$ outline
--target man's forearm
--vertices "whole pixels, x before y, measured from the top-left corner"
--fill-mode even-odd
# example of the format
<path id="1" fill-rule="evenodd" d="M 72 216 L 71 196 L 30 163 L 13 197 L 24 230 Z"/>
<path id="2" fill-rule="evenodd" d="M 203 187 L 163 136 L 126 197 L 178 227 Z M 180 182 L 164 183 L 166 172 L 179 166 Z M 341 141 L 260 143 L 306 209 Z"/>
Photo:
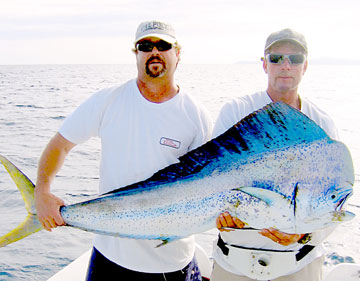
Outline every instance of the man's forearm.
<path id="1" fill-rule="evenodd" d="M 50 185 L 57 173 L 61 168 L 64 162 L 66 157 L 69 152 L 75 145 L 67 140 L 58 133 L 50 140 L 50 141 L 44 150 L 38 164 L 37 180 L 36 185 L 39 189 L 35 188 L 35 192 L 50 192 Z"/>

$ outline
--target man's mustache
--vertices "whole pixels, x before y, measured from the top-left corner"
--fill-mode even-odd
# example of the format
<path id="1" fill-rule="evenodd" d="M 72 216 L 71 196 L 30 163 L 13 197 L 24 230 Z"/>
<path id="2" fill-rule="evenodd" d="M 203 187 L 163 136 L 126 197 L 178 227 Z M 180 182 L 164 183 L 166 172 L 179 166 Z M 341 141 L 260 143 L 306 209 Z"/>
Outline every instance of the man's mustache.
<path id="1" fill-rule="evenodd" d="M 151 57 L 146 61 L 146 65 L 148 65 L 154 61 L 156 60 L 157 61 L 164 65 L 165 63 L 161 57 L 157 56 L 153 56 Z"/>

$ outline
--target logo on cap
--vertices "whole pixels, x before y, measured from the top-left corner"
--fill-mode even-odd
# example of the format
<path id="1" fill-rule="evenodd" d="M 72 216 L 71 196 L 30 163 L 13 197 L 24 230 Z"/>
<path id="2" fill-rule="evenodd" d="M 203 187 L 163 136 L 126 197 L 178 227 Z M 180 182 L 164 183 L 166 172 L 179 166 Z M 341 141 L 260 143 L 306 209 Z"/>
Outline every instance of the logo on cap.
<path id="1" fill-rule="evenodd" d="M 144 38 L 149 37 L 156 37 L 166 41 L 171 44 L 174 44 L 177 40 L 176 41 L 175 31 L 173 27 L 169 24 L 157 21 L 145 21 L 147 22 L 142 22 L 139 26 L 136 32 L 135 39 L 135 43 Z"/>
<path id="2" fill-rule="evenodd" d="M 154 29 L 158 29 L 166 31 L 169 29 L 167 24 L 160 22 L 154 21 L 152 22 L 146 22 L 141 28 L 141 32 L 143 32 Z"/>

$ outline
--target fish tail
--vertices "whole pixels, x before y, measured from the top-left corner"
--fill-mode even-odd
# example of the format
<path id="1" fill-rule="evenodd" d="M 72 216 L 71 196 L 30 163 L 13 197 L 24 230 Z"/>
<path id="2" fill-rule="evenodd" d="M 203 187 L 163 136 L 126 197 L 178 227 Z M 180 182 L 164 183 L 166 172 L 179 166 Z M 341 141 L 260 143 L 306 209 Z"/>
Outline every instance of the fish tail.
<path id="1" fill-rule="evenodd" d="M 0 162 L 2 163 L 17 186 L 22 196 L 25 203 L 25 207 L 28 213 L 28 214 L 24 221 L 21 223 L 14 229 L 5 235 L 0 238 L 0 247 L 3 247 L 7 245 L 22 239 L 34 233 L 43 229 L 41 224 L 37 217 L 36 212 L 34 196 L 34 191 L 35 187 L 29 178 L 25 175 L 13 164 L 7 159 L 0 154 Z"/>

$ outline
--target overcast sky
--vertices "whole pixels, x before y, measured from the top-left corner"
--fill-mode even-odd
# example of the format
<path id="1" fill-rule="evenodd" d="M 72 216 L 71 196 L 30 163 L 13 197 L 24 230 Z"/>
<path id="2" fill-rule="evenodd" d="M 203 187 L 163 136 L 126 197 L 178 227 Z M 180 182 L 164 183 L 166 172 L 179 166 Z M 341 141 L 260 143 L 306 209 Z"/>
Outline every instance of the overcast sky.
<path id="1" fill-rule="evenodd" d="M 0 0 L 0 64 L 101 63 L 134 63 L 134 56 L 131 51 L 137 26 L 141 21 L 155 19 L 170 22 L 175 28 L 178 39 L 183 47 L 182 63 L 232 63 L 243 60 L 256 61 L 261 57 L 266 38 L 271 32 L 290 27 L 304 34 L 308 42 L 310 59 L 326 57 L 333 58 L 360 59 L 360 0 L 354 0 L 216 0 L 184 0 L 178 1 L 166 0 L 24 0 Z"/>

